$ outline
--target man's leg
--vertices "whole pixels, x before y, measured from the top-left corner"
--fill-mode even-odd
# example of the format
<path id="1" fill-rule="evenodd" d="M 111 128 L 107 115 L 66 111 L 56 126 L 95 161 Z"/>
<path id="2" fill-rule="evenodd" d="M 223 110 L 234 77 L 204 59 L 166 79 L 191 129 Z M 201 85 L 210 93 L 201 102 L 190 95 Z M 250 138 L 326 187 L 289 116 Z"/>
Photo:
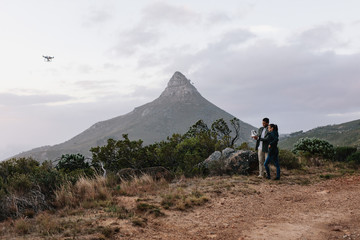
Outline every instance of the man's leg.
<path id="1" fill-rule="evenodd" d="M 265 154 L 264 159 L 264 164 L 265 162 L 268 157 L 268 152 L 265 152 L 264 156 Z M 265 176 L 265 173 L 264 174 Z"/>
<path id="2" fill-rule="evenodd" d="M 258 149 L 258 153 L 259 167 L 259 177 L 263 177 L 264 175 L 264 169 L 265 153 L 260 149 Z"/>

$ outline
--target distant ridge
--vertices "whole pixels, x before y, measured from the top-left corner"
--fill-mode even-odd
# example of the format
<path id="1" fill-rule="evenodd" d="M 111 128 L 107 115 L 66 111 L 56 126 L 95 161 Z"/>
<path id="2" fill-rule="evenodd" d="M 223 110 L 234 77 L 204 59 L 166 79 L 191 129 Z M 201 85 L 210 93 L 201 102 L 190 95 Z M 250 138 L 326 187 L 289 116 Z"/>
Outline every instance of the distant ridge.
<path id="1" fill-rule="evenodd" d="M 293 133 L 286 137 L 280 140 L 279 147 L 285 149 L 292 149 L 293 145 L 301 138 L 310 137 L 308 138 L 314 137 L 326 140 L 335 146 L 352 146 L 360 148 L 360 119 L 340 124 L 335 125 L 331 125 L 320 127 L 315 128 L 305 132 L 300 131 L 300 132 Z"/>
<path id="2" fill-rule="evenodd" d="M 175 133 L 184 133 L 194 124 L 201 119 L 209 125 L 217 119 L 222 118 L 227 121 L 235 117 L 216 106 L 204 98 L 183 74 L 179 72 L 175 72 L 169 81 L 165 89 L 158 98 L 151 102 L 135 108 L 134 110 L 124 115 L 113 118 L 105 121 L 99 122 L 89 128 L 66 142 L 57 145 L 41 147 L 17 155 L 14 157 L 32 157 L 40 161 L 49 160 L 53 160 L 67 153 L 81 153 L 87 156 L 91 156 L 89 151 L 91 147 L 102 146 L 106 144 L 108 138 L 118 139 L 122 139 L 122 134 L 128 134 L 130 139 L 135 140 L 142 139 L 145 145 L 163 140 Z M 240 120 L 240 138 L 238 142 L 251 141 L 250 136 L 250 132 L 254 127 Z"/>

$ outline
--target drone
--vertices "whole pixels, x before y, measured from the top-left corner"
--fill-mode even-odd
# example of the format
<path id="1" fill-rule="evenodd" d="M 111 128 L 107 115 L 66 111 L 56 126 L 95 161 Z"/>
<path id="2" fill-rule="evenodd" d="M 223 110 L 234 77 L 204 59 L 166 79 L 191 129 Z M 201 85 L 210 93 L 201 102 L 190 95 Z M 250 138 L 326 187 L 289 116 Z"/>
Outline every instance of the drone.
<path id="1" fill-rule="evenodd" d="M 54 57 L 52 56 L 44 56 L 43 54 L 44 61 L 49 62 L 51 62 Z"/>

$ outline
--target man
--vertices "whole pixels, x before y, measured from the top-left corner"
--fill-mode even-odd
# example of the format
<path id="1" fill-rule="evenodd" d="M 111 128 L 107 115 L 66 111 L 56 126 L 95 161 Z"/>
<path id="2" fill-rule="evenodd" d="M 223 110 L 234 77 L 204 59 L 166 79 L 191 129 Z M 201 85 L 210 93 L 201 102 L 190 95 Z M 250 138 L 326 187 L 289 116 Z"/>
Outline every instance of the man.
<path id="1" fill-rule="evenodd" d="M 264 177 L 264 172 L 265 174 L 264 168 L 264 164 L 266 157 L 267 159 L 268 151 L 268 142 L 264 139 L 267 139 L 267 135 L 269 134 L 268 129 L 269 122 L 269 118 L 264 118 L 262 121 L 262 128 L 261 126 L 258 130 L 257 136 L 253 136 L 254 139 L 257 140 L 255 150 L 259 151 L 258 152 L 259 166 L 259 176 L 257 177 Z"/>

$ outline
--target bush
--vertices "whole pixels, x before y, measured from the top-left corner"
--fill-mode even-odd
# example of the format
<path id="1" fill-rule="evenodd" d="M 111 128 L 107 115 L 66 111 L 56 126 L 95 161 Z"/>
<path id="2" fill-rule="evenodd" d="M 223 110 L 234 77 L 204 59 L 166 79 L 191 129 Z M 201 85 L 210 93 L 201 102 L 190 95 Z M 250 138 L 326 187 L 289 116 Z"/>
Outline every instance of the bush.
<path id="1" fill-rule="evenodd" d="M 324 140 L 316 138 L 301 138 L 294 144 L 292 152 L 296 154 L 301 153 L 305 153 L 305 156 L 309 154 L 313 156 L 318 156 L 327 159 L 332 159 L 334 155 L 334 147 L 328 142 Z"/>
<path id="2" fill-rule="evenodd" d="M 346 161 L 355 165 L 360 165 L 360 151 L 358 151 L 352 154 L 345 160 L 348 160 Z"/>
<path id="3" fill-rule="evenodd" d="M 291 169 L 297 169 L 301 168 L 301 165 L 298 159 L 295 154 L 294 155 L 291 151 L 287 150 L 280 149 L 279 154 L 279 160 L 281 167 L 284 167 L 290 170 Z"/>
<path id="4" fill-rule="evenodd" d="M 351 155 L 357 151 L 357 148 L 355 147 L 343 146 L 345 147 L 336 147 L 335 150 L 334 159 L 335 161 L 339 161 L 343 162 Z"/>
<path id="5" fill-rule="evenodd" d="M 244 142 L 234 150 L 253 150 L 253 148 L 251 148 L 248 142 Z"/>

